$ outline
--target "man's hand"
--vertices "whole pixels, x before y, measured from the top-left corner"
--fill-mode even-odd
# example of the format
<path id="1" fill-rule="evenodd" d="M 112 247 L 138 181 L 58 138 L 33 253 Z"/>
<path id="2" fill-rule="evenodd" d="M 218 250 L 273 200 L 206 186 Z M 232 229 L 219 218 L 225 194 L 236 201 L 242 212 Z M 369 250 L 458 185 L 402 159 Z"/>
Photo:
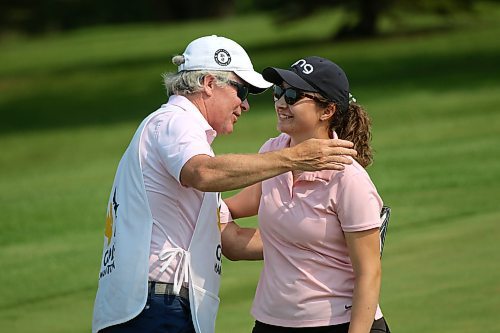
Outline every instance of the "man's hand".
<path id="1" fill-rule="evenodd" d="M 293 162 L 293 169 L 307 171 L 314 171 L 326 169 L 335 170 L 343 170 L 345 164 L 352 164 L 352 160 L 350 157 L 356 157 L 357 153 L 353 148 L 353 143 L 349 141 L 338 139 L 309 139 L 291 148 L 283 150 L 283 153 Z"/>

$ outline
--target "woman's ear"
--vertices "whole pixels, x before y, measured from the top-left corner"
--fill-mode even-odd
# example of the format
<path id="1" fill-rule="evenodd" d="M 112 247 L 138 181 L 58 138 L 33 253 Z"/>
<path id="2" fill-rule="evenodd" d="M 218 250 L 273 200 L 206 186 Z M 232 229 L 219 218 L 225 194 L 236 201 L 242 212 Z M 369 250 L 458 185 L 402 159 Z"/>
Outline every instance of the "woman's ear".
<path id="1" fill-rule="evenodd" d="M 320 120 L 323 121 L 330 120 L 333 116 L 336 111 L 336 105 L 332 103 L 333 104 L 330 104 L 325 108 L 321 111 Z"/>

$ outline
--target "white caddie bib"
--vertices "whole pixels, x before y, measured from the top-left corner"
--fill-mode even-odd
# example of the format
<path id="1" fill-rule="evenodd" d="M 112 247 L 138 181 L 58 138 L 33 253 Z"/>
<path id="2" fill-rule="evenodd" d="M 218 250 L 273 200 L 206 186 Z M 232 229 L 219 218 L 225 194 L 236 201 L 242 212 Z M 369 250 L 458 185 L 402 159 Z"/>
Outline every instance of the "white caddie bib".
<path id="1" fill-rule="evenodd" d="M 153 220 L 146 195 L 139 151 L 142 132 L 152 117 L 164 110 L 158 110 L 147 117 L 138 128 L 118 167 L 109 200 L 99 282 L 94 308 L 92 327 L 92 332 L 95 333 L 104 328 L 131 320 L 143 310 L 147 300 L 150 246 Z M 174 289 L 179 290 L 183 282 L 189 282 L 189 295 L 194 327 L 197 333 L 213 333 L 215 329 L 215 321 L 219 303 L 218 295 L 221 270 L 221 241 L 218 210 L 220 197 L 219 193 L 205 193 L 200 212 L 188 251 L 179 248 L 167 249 L 161 259 L 167 260 L 164 264 L 169 265 L 171 255 L 181 255 L 183 259 L 179 261 L 181 273 Z"/>
<path id="2" fill-rule="evenodd" d="M 115 177 L 108 205 L 103 251 L 99 276 L 99 283 L 93 311 L 92 333 L 95 333 L 103 328 L 125 322 L 135 317 L 141 312 L 145 305 L 147 297 L 147 288 L 149 269 L 149 253 L 153 221 L 145 190 L 139 151 L 141 137 L 145 126 L 158 111 L 148 116 L 140 125 L 119 164 Z"/>
<path id="3" fill-rule="evenodd" d="M 218 295 L 220 282 L 222 251 L 221 242 L 219 209 L 220 193 L 205 192 L 202 204 L 189 247 L 187 251 L 180 248 L 171 248 L 163 250 L 159 256 L 164 262 L 160 269 L 165 270 L 174 258 L 178 258 L 178 264 L 174 271 L 174 279 L 173 286 L 174 292 L 178 294 L 184 281 L 189 284 L 189 299 L 193 325 L 197 333 L 214 333 L 216 317 L 219 305 L 219 299 Z"/>
<path id="4" fill-rule="evenodd" d="M 197 333 L 214 333 L 216 317 L 219 305 L 219 299 L 218 295 L 220 282 L 222 252 L 221 241 L 219 207 L 220 197 L 220 193 L 205 193 L 204 198 L 191 243 L 188 250 L 190 254 L 189 277 L 189 286 L 190 304 L 194 327 Z"/>

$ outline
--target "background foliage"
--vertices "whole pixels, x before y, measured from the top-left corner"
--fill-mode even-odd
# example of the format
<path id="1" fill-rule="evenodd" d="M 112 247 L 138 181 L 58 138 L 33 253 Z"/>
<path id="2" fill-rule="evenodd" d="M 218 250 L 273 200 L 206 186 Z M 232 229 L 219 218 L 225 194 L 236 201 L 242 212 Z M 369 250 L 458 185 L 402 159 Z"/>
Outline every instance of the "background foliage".
<path id="1" fill-rule="evenodd" d="M 138 22 L 170 22 L 211 18 L 225 18 L 237 15 L 260 12 L 271 12 L 276 20 L 281 23 L 304 18 L 322 11 L 334 8 L 341 9 L 344 15 L 341 29 L 337 32 L 342 36 L 364 36 L 373 35 L 378 32 L 378 23 L 383 15 L 393 17 L 397 10 L 428 12 L 448 17 L 457 12 L 474 11 L 473 0 L 326 0 L 307 1 L 297 0 L 245 0 L 241 1 L 229 0 L 212 0 L 209 5 L 203 0 L 178 1 L 168 0 L 123 1 L 119 0 L 3 0 L 0 4 L 0 31 L 20 31 L 33 34 L 39 34 L 51 31 L 66 31 L 85 26 L 104 24 L 118 24 Z M 494 3 L 499 0 L 489 0 Z"/>

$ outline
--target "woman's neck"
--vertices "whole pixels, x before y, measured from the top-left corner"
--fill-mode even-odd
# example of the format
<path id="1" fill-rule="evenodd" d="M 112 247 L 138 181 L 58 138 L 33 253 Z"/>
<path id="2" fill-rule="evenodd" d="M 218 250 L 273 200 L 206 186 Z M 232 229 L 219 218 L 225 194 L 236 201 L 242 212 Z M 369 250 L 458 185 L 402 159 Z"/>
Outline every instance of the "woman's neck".
<path id="1" fill-rule="evenodd" d="M 308 134 L 290 134 L 286 133 L 291 137 L 290 143 L 290 147 L 292 147 L 300 143 L 309 139 L 315 138 L 316 139 L 328 139 L 332 138 L 331 135 L 331 131 L 328 129 L 324 129 Z"/>

